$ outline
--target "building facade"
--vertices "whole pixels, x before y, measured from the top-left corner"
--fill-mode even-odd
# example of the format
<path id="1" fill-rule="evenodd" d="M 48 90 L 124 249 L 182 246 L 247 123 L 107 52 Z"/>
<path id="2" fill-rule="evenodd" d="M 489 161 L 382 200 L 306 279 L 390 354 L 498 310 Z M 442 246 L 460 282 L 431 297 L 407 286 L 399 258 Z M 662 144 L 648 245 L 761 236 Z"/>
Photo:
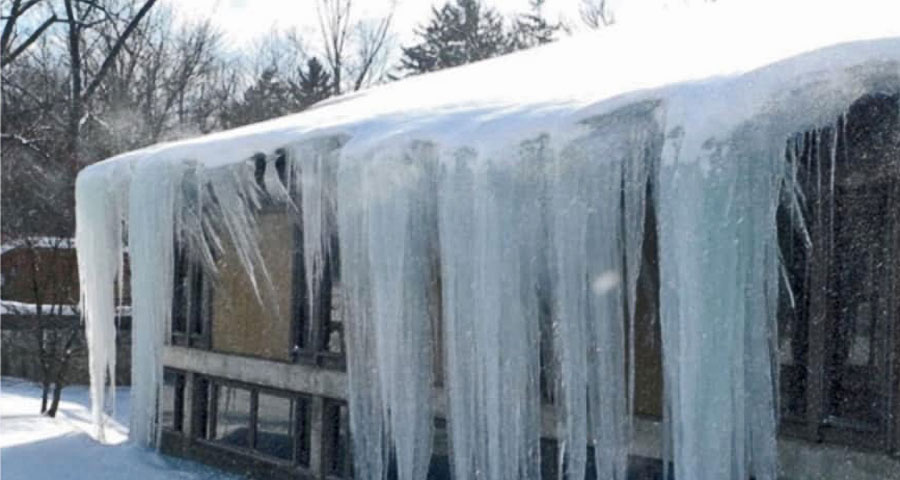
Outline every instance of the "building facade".
<path id="1" fill-rule="evenodd" d="M 778 210 L 779 242 L 784 261 L 778 317 L 780 396 L 779 458 L 784 478 L 896 478 L 900 473 L 900 265 L 900 127 L 898 95 L 868 95 L 858 99 L 834 127 L 802 132 L 785 140 L 785 160 L 793 166 L 806 202 L 795 209 L 787 202 Z M 164 451 L 222 466 L 259 478 L 352 478 L 346 363 L 347 349 L 337 239 L 325 260 L 317 300 L 310 302 L 310 282 L 305 278 L 303 232 L 291 213 L 290 202 L 277 202 L 272 194 L 258 211 L 260 250 L 274 288 L 272 301 L 261 301 L 235 252 L 226 249 L 215 259 L 219 275 L 213 280 L 180 249 L 176 254 L 172 323 L 164 355 L 165 381 L 161 419 Z M 634 430 L 629 471 L 631 478 L 661 478 L 663 450 L 659 437 L 664 403 L 662 341 L 660 330 L 657 219 L 652 207 L 645 219 L 642 263 L 638 275 L 633 350 L 635 365 Z M 542 478 L 554 478 L 558 470 L 557 401 L 558 376 L 552 361 L 552 317 L 541 330 Z M 444 385 L 442 338 L 434 338 L 432 398 L 436 411 L 430 478 L 449 478 L 447 400 Z M 254 159 L 258 180 L 284 161 L 275 156 Z M 427 320 L 442 334 L 440 313 Z M 439 291 L 440 278 L 435 278 L 432 287 Z"/>

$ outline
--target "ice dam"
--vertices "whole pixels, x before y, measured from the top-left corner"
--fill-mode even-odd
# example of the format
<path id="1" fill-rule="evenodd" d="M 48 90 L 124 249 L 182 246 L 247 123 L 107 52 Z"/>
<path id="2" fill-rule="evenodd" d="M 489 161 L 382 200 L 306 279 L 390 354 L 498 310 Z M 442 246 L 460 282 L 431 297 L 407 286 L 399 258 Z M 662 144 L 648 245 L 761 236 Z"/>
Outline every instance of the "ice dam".
<path id="1" fill-rule="evenodd" d="M 326 258 L 339 252 L 346 327 L 354 476 L 365 479 L 386 478 L 391 467 L 399 480 L 423 479 L 428 471 L 435 391 L 446 398 L 453 477 L 463 479 L 539 478 L 541 426 L 549 421 L 560 442 L 560 477 L 581 479 L 590 465 L 599 479 L 624 479 L 629 454 L 634 383 L 633 314 L 646 217 L 652 211 L 657 219 L 664 394 L 663 449 L 677 479 L 773 479 L 776 475 L 777 384 L 775 311 L 783 275 L 776 233 L 776 209 L 803 202 L 785 145 L 795 133 L 837 126 L 852 102 L 865 94 L 900 94 L 900 24 L 895 3 L 866 0 L 838 6 L 825 2 L 726 2 L 669 12 L 505 57 L 408 79 L 324 102 L 305 112 L 252 126 L 130 152 L 83 169 L 77 180 L 77 244 L 83 308 L 89 343 L 94 418 L 100 433 L 110 407 L 115 356 L 115 298 L 127 248 L 133 295 L 133 374 L 131 436 L 139 444 L 156 444 L 162 353 L 172 313 L 174 248 L 181 245 L 214 278 L 217 252 L 227 245 L 234 247 L 259 303 L 272 304 L 273 281 L 260 249 L 256 213 L 269 196 L 288 203 L 303 232 L 303 266 L 309 292 L 319 290 Z M 550 417 L 542 406 L 542 369 L 551 364 L 556 410 Z M 283 162 L 260 179 L 253 174 L 257 158 Z M 433 350 L 442 351 L 439 369 L 433 363 Z"/>

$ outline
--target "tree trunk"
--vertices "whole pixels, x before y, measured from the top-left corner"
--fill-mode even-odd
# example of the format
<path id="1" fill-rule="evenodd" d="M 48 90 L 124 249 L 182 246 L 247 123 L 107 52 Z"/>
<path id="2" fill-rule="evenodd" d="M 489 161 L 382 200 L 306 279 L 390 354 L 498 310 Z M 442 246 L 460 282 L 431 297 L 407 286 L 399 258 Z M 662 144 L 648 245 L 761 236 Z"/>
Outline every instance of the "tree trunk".
<path id="1" fill-rule="evenodd" d="M 59 404 L 62 390 L 66 384 L 67 374 L 72 352 L 73 344 L 80 330 L 76 327 L 71 332 L 62 350 L 56 376 L 54 380 L 54 387 L 52 403 L 47 413 L 48 417 L 55 417 Z"/>
<path id="2" fill-rule="evenodd" d="M 53 396 L 52 402 L 50 408 L 47 412 L 47 415 L 52 418 L 54 418 L 57 412 L 61 396 L 61 391 L 64 386 L 64 382 L 62 380 L 58 380 L 54 385 Z"/>
<path id="3" fill-rule="evenodd" d="M 47 412 L 48 397 L 50 388 L 49 376 L 47 372 L 43 372 L 42 392 L 41 415 Z"/>

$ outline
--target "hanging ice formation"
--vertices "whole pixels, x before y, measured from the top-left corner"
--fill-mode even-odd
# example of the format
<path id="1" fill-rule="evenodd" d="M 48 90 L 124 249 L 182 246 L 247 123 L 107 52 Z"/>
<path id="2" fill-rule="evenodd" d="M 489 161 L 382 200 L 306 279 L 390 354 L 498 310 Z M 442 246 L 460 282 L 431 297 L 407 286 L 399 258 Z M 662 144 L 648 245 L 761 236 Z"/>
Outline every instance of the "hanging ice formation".
<path id="1" fill-rule="evenodd" d="M 775 214 L 780 199 L 797 202 L 783 143 L 797 133 L 831 124 L 855 99 L 867 93 L 900 91 L 900 33 L 887 7 L 834 12 L 835 21 L 811 22 L 822 27 L 798 35 L 790 18 L 807 18 L 810 8 L 764 20 L 778 42 L 748 46 L 754 12 L 715 5 L 728 15 L 683 27 L 677 20 L 640 29 L 623 28 L 433 75 L 414 78 L 273 122 L 203 139 L 144 149 L 86 169 L 77 182 L 77 241 L 83 305 L 89 345 L 95 420 L 101 431 L 115 359 L 115 289 L 126 239 L 131 260 L 134 335 L 132 439 L 153 445 L 165 340 L 171 314 L 174 253 L 179 249 L 215 277 L 217 251 L 234 247 L 260 302 L 271 305 L 274 285 L 260 251 L 256 214 L 265 195 L 287 204 L 300 228 L 309 312 L 318 311 L 326 269 L 338 269 L 346 319 L 349 398 L 355 474 L 360 478 L 424 479 L 430 467 L 433 417 L 447 416 L 453 475 L 461 479 L 540 478 L 542 436 L 559 439 L 559 478 L 581 478 L 590 464 L 597 479 L 625 479 L 630 446 L 630 403 L 634 397 L 634 316 L 646 217 L 651 208 L 658 221 L 659 311 L 664 371 L 664 452 L 678 479 L 774 478 L 776 470 L 775 315 L 779 277 Z M 599 73 L 586 58 L 607 35 L 634 48 L 609 52 Z M 534 71 L 534 62 L 560 62 L 573 72 L 564 78 Z M 255 177 L 256 160 L 283 165 Z M 672 42 L 643 44 L 648 30 Z M 483 82 L 485 78 L 534 79 L 528 82 Z"/>

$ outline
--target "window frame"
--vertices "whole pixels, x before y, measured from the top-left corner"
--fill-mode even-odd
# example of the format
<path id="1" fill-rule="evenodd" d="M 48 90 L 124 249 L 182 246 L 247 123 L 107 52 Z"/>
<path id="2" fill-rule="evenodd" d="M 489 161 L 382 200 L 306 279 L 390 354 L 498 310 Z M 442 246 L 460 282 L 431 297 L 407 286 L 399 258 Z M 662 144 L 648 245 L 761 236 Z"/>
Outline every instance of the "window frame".
<path id="1" fill-rule="evenodd" d="M 312 473 L 312 454 L 314 450 L 312 439 L 313 423 L 313 395 L 272 388 L 214 376 L 197 375 L 197 379 L 206 383 L 205 402 L 200 399 L 195 399 L 194 406 L 195 425 L 200 427 L 194 430 L 196 439 L 201 442 L 280 467 L 296 470 L 306 474 Z M 258 449 L 259 393 L 290 400 L 294 421 L 291 425 L 291 459 L 286 459 L 269 454 Z M 250 409 L 248 417 L 247 446 L 239 446 L 223 442 L 215 438 L 218 412 L 218 396 L 222 386 L 244 389 L 250 393 Z M 305 429 L 298 428 L 301 422 L 301 404 L 305 406 Z M 304 442 L 306 447 L 305 460 L 301 454 Z M 205 416 L 199 411 L 206 408 Z M 196 391 L 204 389 L 200 387 Z"/>
<path id="2" fill-rule="evenodd" d="M 169 340 L 171 345 L 209 350 L 212 344 L 211 337 L 214 297 L 213 284 L 203 270 L 202 266 L 190 260 L 186 253 L 186 246 L 180 244 L 176 241 L 174 247 L 173 293 Z M 177 323 L 183 324 L 176 328 Z"/>
<path id="3" fill-rule="evenodd" d="M 353 471 L 353 465 L 352 444 L 349 403 L 347 400 L 327 397 L 322 397 L 321 434 L 321 445 L 320 456 L 321 474 L 325 479 L 344 480 L 354 478 Z M 346 443 L 343 447 L 346 451 L 344 456 L 339 460 L 333 451 L 341 446 L 337 445 L 340 440 L 340 408 L 346 409 L 347 421 L 347 432 Z M 330 424 L 329 419 L 333 418 L 330 411 L 337 408 L 337 425 Z M 343 469 L 342 473 L 335 469 L 335 463 L 341 463 L 336 469 Z"/>
<path id="4" fill-rule="evenodd" d="M 836 401 L 831 387 L 839 371 L 832 363 L 837 341 L 834 333 L 841 318 L 839 283 L 833 278 L 837 247 L 832 216 L 838 202 L 838 188 L 845 199 L 860 194 L 843 184 L 849 180 L 841 178 L 833 192 L 826 191 L 820 196 L 809 200 L 804 215 L 812 218 L 807 224 L 814 247 L 807 250 L 800 262 L 806 273 L 802 275 L 805 310 L 791 320 L 794 331 L 791 344 L 801 350 L 792 357 L 792 366 L 782 364 L 779 357 L 778 367 L 783 380 L 787 368 L 796 370 L 807 378 L 794 399 L 804 406 L 799 416 L 788 416 L 783 408 L 778 413 L 780 434 L 816 442 L 846 445 L 865 450 L 900 454 L 900 321 L 900 258 L 891 249 L 900 244 L 900 203 L 900 175 L 891 178 L 870 173 L 865 182 L 867 194 L 884 196 L 887 229 L 877 248 L 890 259 L 880 272 L 887 278 L 882 285 L 876 285 L 874 293 L 878 301 L 873 309 L 882 311 L 873 315 L 869 369 L 873 376 L 875 409 L 881 416 L 872 428 L 829 414 L 829 402 Z M 830 178 L 838 172 L 874 167 L 862 163 L 860 153 L 848 148 L 848 123 L 853 121 L 853 109 L 859 106 L 871 108 L 873 104 L 898 103 L 898 96 L 873 95 L 861 97 L 835 126 L 801 133 L 789 140 L 787 154 L 809 171 L 802 172 L 810 183 L 813 177 Z M 889 155 L 876 160 L 883 165 L 900 164 L 900 159 Z M 835 151 L 845 157 L 831 159 L 828 145 L 833 145 Z M 861 127 L 879 119 L 863 115 Z M 786 321 L 779 307 L 779 322 Z M 894 117 L 894 127 L 900 124 L 900 120 Z M 876 163 L 874 169 L 885 168 Z"/>
<path id="5" fill-rule="evenodd" d="M 185 404 L 187 383 L 186 381 L 187 373 L 181 370 L 167 367 L 163 368 L 163 384 L 165 389 L 165 379 L 166 375 L 175 375 L 175 382 L 173 399 L 174 405 L 172 406 L 173 416 L 172 425 L 170 428 L 163 420 L 161 411 L 159 424 L 161 429 L 165 431 L 181 434 L 185 433 L 185 423 L 184 425 L 186 402 Z"/>
<path id="6" fill-rule="evenodd" d="M 309 293 L 306 280 L 306 268 L 304 255 L 305 243 L 305 233 L 300 222 L 295 222 L 293 240 L 292 337 L 289 345 L 293 362 L 311 365 L 318 367 L 342 371 L 346 371 L 346 326 L 342 323 L 332 322 L 333 308 L 333 292 L 336 278 L 340 276 L 339 238 L 335 231 L 330 239 L 330 253 L 326 258 L 318 302 L 321 307 L 319 318 L 311 318 L 309 306 Z M 328 351 L 327 344 L 331 324 L 339 325 L 341 341 L 341 352 Z M 291 194 L 299 209 L 303 208 L 299 199 L 299 193 L 292 190 Z"/>

